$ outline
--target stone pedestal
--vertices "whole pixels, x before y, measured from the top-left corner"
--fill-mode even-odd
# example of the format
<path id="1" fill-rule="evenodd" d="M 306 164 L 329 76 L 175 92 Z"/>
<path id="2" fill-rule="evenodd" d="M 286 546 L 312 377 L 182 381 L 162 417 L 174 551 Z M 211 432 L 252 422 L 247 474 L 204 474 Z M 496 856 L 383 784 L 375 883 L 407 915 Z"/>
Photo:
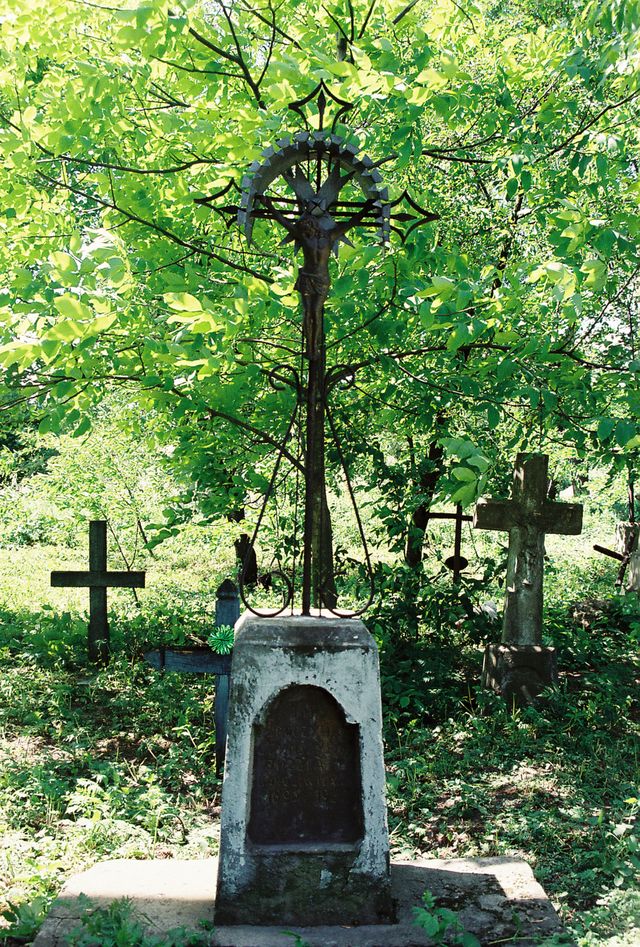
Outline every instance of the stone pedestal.
<path id="1" fill-rule="evenodd" d="M 360 620 L 295 616 L 270 619 L 244 615 L 237 625 L 232 667 L 226 765 L 222 796 L 220 861 L 215 914 L 215 924 L 276 924 L 293 925 L 385 923 L 391 919 L 388 835 L 386 821 L 378 656 L 375 642 Z"/>
<path id="2" fill-rule="evenodd" d="M 485 651 L 482 676 L 482 685 L 491 688 L 509 701 L 514 699 L 519 703 L 529 703 L 546 687 L 557 682 L 557 657 L 555 648 L 541 646 L 503 645 L 488 645 Z"/>

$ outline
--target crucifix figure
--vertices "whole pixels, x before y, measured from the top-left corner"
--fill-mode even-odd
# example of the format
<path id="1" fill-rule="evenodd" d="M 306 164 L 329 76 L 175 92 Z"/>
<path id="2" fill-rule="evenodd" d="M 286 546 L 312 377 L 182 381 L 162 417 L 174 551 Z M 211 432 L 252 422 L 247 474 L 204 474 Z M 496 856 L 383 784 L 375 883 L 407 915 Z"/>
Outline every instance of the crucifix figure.
<path id="1" fill-rule="evenodd" d="M 355 175 L 354 169 L 342 176 L 340 162 L 336 162 L 317 190 L 300 166 L 282 171 L 282 176 L 295 195 L 300 216 L 290 219 L 275 206 L 273 201 L 263 194 L 260 199 L 271 215 L 288 233 L 283 243 L 294 242 L 296 250 L 302 250 L 303 260 L 295 286 L 301 298 L 303 313 L 304 356 L 307 362 L 305 492 L 302 603 L 302 613 L 308 616 L 312 605 L 336 608 L 336 594 L 326 552 L 328 523 L 325 494 L 325 425 L 327 386 L 324 308 L 330 287 L 329 261 L 341 241 L 349 242 L 346 233 L 363 221 L 373 210 L 374 202 L 370 197 L 343 222 L 338 224 L 329 211 L 335 204 L 342 189 Z"/>
<path id="2" fill-rule="evenodd" d="M 90 522 L 89 555 L 89 571 L 52 571 L 51 576 L 51 587 L 61 587 L 90 588 L 90 616 L 88 632 L 88 653 L 90 662 L 104 664 L 108 660 L 109 650 L 109 629 L 107 611 L 107 587 L 145 588 L 145 572 L 121 571 L 107 571 L 107 520 L 95 520 Z"/>
<path id="3" fill-rule="evenodd" d="M 548 485 L 548 456 L 540 454 L 518 454 L 515 465 L 511 500 L 479 500 L 475 511 L 474 528 L 509 531 L 509 547 L 507 563 L 506 590 L 502 644 L 535 646 L 542 644 L 542 629 L 544 546 L 545 534 L 579 535 L 582 529 L 583 505 L 547 501 Z"/>

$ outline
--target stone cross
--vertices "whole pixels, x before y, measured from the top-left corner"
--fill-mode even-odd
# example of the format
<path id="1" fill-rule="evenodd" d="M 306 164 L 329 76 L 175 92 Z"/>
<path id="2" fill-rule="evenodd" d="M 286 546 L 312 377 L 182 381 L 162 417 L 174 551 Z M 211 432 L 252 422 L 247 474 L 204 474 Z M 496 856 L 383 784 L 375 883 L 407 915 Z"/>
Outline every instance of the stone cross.
<path id="1" fill-rule="evenodd" d="M 480 499 L 476 507 L 473 527 L 495 530 L 507 530 L 509 534 L 505 603 L 502 641 L 504 645 L 527 646 L 540 646 L 542 641 L 543 578 L 544 538 L 546 533 L 571 535 L 579 535 L 582 529 L 583 505 L 547 501 L 548 485 L 548 456 L 541 454 L 518 454 L 515 465 L 511 500 Z"/>
<path id="2" fill-rule="evenodd" d="M 107 587 L 145 588 L 145 572 L 121 571 L 107 571 L 107 520 L 95 520 L 90 522 L 89 555 L 89 571 L 52 571 L 51 576 L 51 587 L 61 587 L 90 588 L 90 618 L 88 632 L 88 650 L 89 660 L 93 663 L 106 663 L 109 653 L 109 629 L 107 613 Z"/>

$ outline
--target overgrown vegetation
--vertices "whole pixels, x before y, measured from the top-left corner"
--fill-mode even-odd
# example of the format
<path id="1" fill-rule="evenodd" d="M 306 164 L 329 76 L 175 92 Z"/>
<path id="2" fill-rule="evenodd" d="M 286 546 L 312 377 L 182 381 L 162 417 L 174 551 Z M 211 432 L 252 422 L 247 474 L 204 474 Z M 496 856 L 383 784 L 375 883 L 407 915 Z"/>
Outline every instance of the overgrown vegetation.
<path id="1" fill-rule="evenodd" d="M 478 686 L 482 644 L 500 633 L 486 600 L 500 601 L 499 540 L 477 536 L 471 570 L 458 590 L 439 571 L 438 558 L 451 540 L 448 526 L 432 533 L 430 552 L 420 570 L 378 564 L 378 600 L 368 620 L 381 648 L 390 827 L 394 852 L 449 857 L 510 854 L 527 859 L 581 945 L 634 944 L 640 930 L 638 797 L 639 667 L 640 613 L 636 597 L 613 595 L 614 565 L 584 555 L 590 537 L 607 538 L 612 523 L 589 498 L 588 536 L 553 552 L 548 564 L 546 632 L 560 649 L 560 688 L 546 693 L 537 708 L 512 708 Z M 86 663 L 86 600 L 69 590 L 49 590 L 47 571 L 65 555 L 76 561 L 85 558 L 86 522 L 74 549 L 4 543 L 0 553 L 0 802 L 2 842 L 0 860 L 5 916 L 15 942 L 28 943 L 66 877 L 102 858 L 202 857 L 216 852 L 221 782 L 216 778 L 211 686 L 206 680 L 157 673 L 141 660 L 145 647 L 164 642 L 205 641 L 210 632 L 217 583 L 233 571 L 233 549 L 193 525 L 155 550 L 156 559 L 145 561 L 151 578 L 138 606 L 128 591 L 113 594 L 112 605 L 114 657 L 108 669 L 96 671 Z M 191 574 L 205 556 L 208 579 L 195 588 Z M 61 498 L 54 476 L 47 488 Z"/>
<path id="2" fill-rule="evenodd" d="M 531 862 L 581 946 L 635 944 L 638 938 L 638 602 L 614 593 L 612 564 L 590 556 L 593 541 L 612 543 L 613 520 L 631 515 L 640 441 L 638 125 L 640 0 L 420 0 L 284 0 L 277 4 L 219 0 L 4 0 L 0 57 L 0 226 L 3 256 L 0 298 L 0 861 L 10 938 L 27 943 L 65 877 L 102 857 L 190 856 L 215 851 L 220 786 L 215 774 L 209 683 L 159 676 L 141 661 L 147 645 L 210 640 L 216 586 L 236 571 L 236 555 L 247 546 L 293 406 L 293 389 L 274 390 L 274 372 L 300 365 L 296 250 L 260 219 L 251 247 L 221 202 L 236 202 L 244 174 L 265 148 L 300 127 L 290 107 L 323 83 L 354 108 L 336 115 L 335 132 L 379 167 L 394 207 L 407 187 L 432 218 L 402 241 L 394 231 L 384 252 L 368 230 L 355 229 L 330 266 L 333 291 L 325 309 L 329 363 L 346 381 L 332 392 L 336 428 L 371 537 L 379 600 L 367 619 L 380 644 L 392 838 L 396 850 L 448 855 L 517 853 Z M 546 633 L 560 647 L 561 682 L 532 709 L 511 708 L 478 687 L 482 645 L 497 638 L 505 542 L 464 533 L 471 569 L 455 589 L 443 563 L 452 535 L 428 521 L 433 505 L 459 503 L 468 509 L 487 489 L 504 496 L 517 450 L 550 452 L 555 489 L 589 490 L 587 530 L 579 541 L 548 543 Z M 107 669 L 89 668 L 84 657 L 86 591 L 48 588 L 49 570 L 86 565 L 87 520 L 108 517 L 111 561 L 121 568 L 147 568 L 150 581 L 144 596 L 110 590 L 114 657 Z M 301 492 L 283 466 L 264 521 L 257 566 L 263 575 L 299 550 L 294 520 Z M 328 486 L 336 565 L 354 592 L 356 530 L 333 445 L 328 446 Z M 86 916 L 85 936 L 140 937 L 124 906 Z M 456 922 L 431 904 L 433 931 Z M 301 424 L 291 429 L 288 459 L 304 442 Z M 231 636 L 220 632 L 214 645 L 228 649 Z"/>

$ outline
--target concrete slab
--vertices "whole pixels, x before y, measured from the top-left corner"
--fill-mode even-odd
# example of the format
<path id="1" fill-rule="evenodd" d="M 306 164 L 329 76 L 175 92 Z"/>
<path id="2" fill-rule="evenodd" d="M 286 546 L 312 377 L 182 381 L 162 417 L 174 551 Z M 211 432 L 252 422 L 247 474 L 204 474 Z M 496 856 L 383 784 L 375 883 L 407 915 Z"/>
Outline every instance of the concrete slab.
<path id="1" fill-rule="evenodd" d="M 308 947 L 418 947 L 434 943 L 413 922 L 413 908 L 419 905 L 424 890 L 431 891 L 440 907 L 447 907 L 456 912 L 465 929 L 475 934 L 483 946 L 508 940 L 518 947 L 534 947 L 543 938 L 562 930 L 559 918 L 527 863 L 521 860 L 504 857 L 444 860 L 393 861 L 391 868 L 392 892 L 396 903 L 397 923 L 348 927 L 324 926 L 292 929 Z M 68 933 L 79 924 L 78 896 L 83 893 L 97 905 L 103 906 L 118 898 L 129 898 L 151 932 L 158 934 L 177 927 L 198 930 L 203 922 L 208 925 L 213 923 L 217 867 L 217 859 L 188 861 L 170 860 L 143 861 L 121 860 L 100 863 L 67 882 L 32 947 L 65 947 Z M 206 936 L 211 947 L 293 947 L 293 938 L 284 932 L 292 928 L 284 925 L 271 927 L 219 926 Z"/>

